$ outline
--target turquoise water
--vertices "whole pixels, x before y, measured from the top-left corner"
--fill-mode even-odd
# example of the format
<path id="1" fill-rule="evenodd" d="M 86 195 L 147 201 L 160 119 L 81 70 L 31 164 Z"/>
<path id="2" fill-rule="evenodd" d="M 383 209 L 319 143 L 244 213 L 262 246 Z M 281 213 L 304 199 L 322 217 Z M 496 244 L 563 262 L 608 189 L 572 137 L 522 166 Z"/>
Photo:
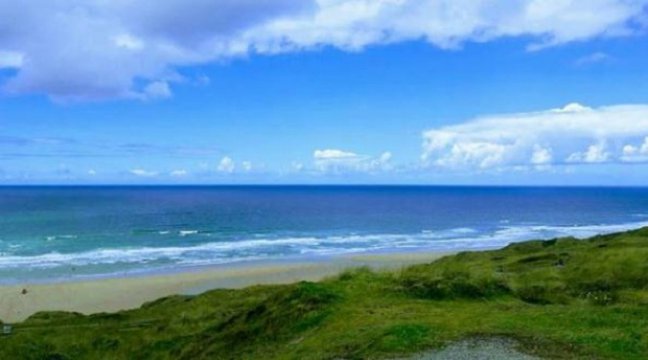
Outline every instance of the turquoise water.
<path id="1" fill-rule="evenodd" d="M 344 253 L 431 250 L 460 250 L 499 247 L 515 241 L 570 235 L 582 237 L 648 225 L 648 188 L 535 188 L 513 187 L 433 187 L 285 186 L 221 187 L 0 187 L 0 283 L 52 280 L 178 269 L 243 261 L 332 256 Z"/>

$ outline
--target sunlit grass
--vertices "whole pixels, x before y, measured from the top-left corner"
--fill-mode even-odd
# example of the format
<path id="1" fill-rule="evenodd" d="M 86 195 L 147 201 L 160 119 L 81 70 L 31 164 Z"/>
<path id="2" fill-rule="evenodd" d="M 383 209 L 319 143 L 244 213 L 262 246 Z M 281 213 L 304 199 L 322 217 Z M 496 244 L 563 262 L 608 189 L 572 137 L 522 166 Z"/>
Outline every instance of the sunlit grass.
<path id="1" fill-rule="evenodd" d="M 552 358 L 591 357 L 625 359 L 648 359 L 648 228 L 625 233 L 595 237 L 589 240 L 563 239 L 518 243 L 500 250 L 457 254 L 429 264 L 413 266 L 394 272 L 374 272 L 365 268 L 350 270 L 338 276 L 316 283 L 303 282 L 289 285 L 259 286 L 238 290 L 214 290 L 198 296 L 173 296 L 155 301 L 135 310 L 87 316 L 70 313 L 40 313 L 15 326 L 13 335 L 0 337 L 0 358 L 14 359 L 143 358 L 169 359 L 232 358 L 284 359 L 389 358 L 441 347 L 458 340 L 473 337 L 512 337 L 519 341 L 524 351 Z"/>

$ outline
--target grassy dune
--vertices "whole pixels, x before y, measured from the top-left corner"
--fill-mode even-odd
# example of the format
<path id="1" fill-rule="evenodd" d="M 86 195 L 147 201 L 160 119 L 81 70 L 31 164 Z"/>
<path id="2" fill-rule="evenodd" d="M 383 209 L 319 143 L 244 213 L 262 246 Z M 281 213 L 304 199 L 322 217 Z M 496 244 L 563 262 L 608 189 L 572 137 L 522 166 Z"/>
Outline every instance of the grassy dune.
<path id="1" fill-rule="evenodd" d="M 494 251 L 460 253 L 428 264 L 412 266 L 396 272 L 374 272 L 364 268 L 351 270 L 321 282 L 304 282 L 288 285 L 257 286 L 239 290 L 213 290 L 197 296 L 172 296 L 149 303 L 136 310 L 90 315 L 56 312 L 39 313 L 14 326 L 12 335 L 0 336 L 0 359 L 99 359 L 144 358 L 166 359 L 233 358 L 284 359 L 394 358 L 444 346 L 462 339 L 478 337 L 508 337 L 516 339 L 524 352 L 550 358 L 648 359 L 648 228 L 634 231 L 579 240 L 569 238 L 519 243 Z"/>

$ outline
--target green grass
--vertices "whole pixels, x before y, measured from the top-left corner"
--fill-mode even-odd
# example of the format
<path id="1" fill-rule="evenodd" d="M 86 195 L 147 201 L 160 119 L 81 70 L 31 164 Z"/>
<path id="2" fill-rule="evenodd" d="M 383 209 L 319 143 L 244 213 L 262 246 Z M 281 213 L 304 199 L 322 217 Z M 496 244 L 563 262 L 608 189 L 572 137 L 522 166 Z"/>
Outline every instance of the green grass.
<path id="1" fill-rule="evenodd" d="M 461 253 L 430 263 L 391 272 L 374 272 L 365 268 L 350 270 L 336 277 L 315 283 L 304 282 L 288 285 L 258 286 L 237 290 L 213 290 L 197 296 L 171 296 L 146 304 L 138 309 L 110 314 L 85 315 L 59 312 L 38 313 L 14 327 L 13 335 L 0 337 L 0 359 L 335 359 L 392 358 L 444 346 L 454 341 L 474 337 L 510 337 L 518 340 L 524 351 L 548 358 L 648 359 L 648 228 L 634 231 L 579 240 L 568 238 L 518 243 L 499 250 Z"/>

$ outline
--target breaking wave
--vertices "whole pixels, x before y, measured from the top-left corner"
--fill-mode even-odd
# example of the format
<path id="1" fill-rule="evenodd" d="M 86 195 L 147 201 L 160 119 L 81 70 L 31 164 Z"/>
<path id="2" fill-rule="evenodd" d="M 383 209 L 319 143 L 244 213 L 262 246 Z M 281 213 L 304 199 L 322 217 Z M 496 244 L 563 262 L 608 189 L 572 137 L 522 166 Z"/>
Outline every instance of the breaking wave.
<path id="1" fill-rule="evenodd" d="M 175 266 L 188 266 L 218 264 L 248 260 L 280 258 L 284 256 L 306 256 L 329 255 L 386 250 L 426 249 L 432 251 L 453 251 L 502 247 L 510 243 L 533 239 L 546 239 L 565 236 L 573 236 L 579 238 L 648 226 L 648 221 L 621 224 L 580 225 L 566 226 L 532 225 L 501 226 L 489 231 L 479 230 L 465 227 L 438 231 L 426 231 L 410 234 L 354 234 L 342 236 L 301 236 L 278 238 L 258 238 L 230 241 L 210 242 L 189 246 L 109 248 L 73 253 L 52 252 L 43 254 L 24 256 L 0 254 L 0 270 L 17 269 L 40 269 L 77 266 L 121 264 L 142 265 L 153 264 Z M 180 234 L 186 236 L 196 234 L 192 229 Z"/>

